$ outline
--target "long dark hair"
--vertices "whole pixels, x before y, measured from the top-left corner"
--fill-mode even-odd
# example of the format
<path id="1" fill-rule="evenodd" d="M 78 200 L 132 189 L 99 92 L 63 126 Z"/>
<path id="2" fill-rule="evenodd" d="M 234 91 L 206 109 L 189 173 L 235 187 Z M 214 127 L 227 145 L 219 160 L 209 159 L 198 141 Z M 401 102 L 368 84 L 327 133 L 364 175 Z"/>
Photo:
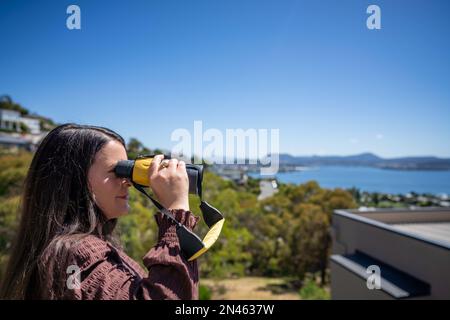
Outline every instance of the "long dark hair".
<path id="1" fill-rule="evenodd" d="M 125 147 L 124 139 L 116 133 L 106 128 L 94 126 L 71 124 L 64 124 L 53 129 L 41 142 L 32 160 L 25 182 L 21 210 L 21 220 L 16 239 L 13 245 L 1 290 L 0 297 L 8 299 L 49 298 L 56 296 L 56 292 L 41 292 L 44 285 L 42 275 L 53 271 L 50 269 L 65 267 L 53 264 L 63 263 L 64 259 L 48 262 L 45 258 L 49 254 L 55 257 L 63 257 L 73 241 L 87 235 L 94 235 L 111 242 L 112 232 L 116 223 L 116 219 L 107 220 L 95 202 L 88 186 L 88 171 L 91 166 L 98 151 L 108 142 L 112 140 L 118 141 Z"/>

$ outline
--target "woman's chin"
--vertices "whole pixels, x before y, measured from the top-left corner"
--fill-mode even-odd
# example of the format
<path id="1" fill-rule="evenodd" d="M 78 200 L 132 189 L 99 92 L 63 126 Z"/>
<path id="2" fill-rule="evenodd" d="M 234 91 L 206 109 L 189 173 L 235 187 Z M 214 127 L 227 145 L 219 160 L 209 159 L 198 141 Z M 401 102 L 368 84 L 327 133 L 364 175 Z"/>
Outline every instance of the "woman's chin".
<path id="1" fill-rule="evenodd" d="M 116 202 L 116 210 L 115 210 L 118 216 L 120 216 L 127 215 L 130 210 L 130 206 L 128 201 L 126 199 L 125 201 L 122 199 L 117 199 L 120 201 Z"/>
<path id="2" fill-rule="evenodd" d="M 118 218 L 124 216 L 128 214 L 130 210 L 130 206 L 128 204 L 125 206 L 121 206 L 121 207 L 116 209 L 114 213 L 109 215 L 109 218 Z"/>
<path id="3" fill-rule="evenodd" d="M 124 207 L 121 211 L 119 216 L 124 216 L 128 214 L 130 210 L 130 207 L 127 203 L 126 207 Z"/>

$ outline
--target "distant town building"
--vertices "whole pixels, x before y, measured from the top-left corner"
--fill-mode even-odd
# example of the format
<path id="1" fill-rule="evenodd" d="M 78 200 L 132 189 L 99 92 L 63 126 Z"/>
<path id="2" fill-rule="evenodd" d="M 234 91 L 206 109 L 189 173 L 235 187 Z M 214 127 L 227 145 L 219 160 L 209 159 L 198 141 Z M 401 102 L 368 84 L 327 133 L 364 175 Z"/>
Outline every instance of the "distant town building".
<path id="1" fill-rule="evenodd" d="M 221 168 L 217 168 L 213 170 L 216 174 L 220 175 L 223 179 L 228 180 L 234 181 L 235 183 L 242 184 L 246 184 L 248 180 L 248 176 L 245 170 L 241 169 L 235 169 L 227 168 L 225 169 Z"/>
<path id="2" fill-rule="evenodd" d="M 0 109 L 0 147 L 9 151 L 10 152 L 16 152 L 21 149 L 32 151 L 34 151 L 39 143 L 48 132 L 41 130 L 41 122 L 39 117 L 32 116 L 21 116 L 19 111 L 4 109 Z M 24 126 L 29 130 L 22 130 Z"/>
<path id="3" fill-rule="evenodd" d="M 331 271 L 331 291 L 332 299 L 450 299 L 450 210 L 446 208 L 417 208 L 413 209 L 337 210 L 333 213 L 332 225 L 333 247 L 330 261 Z M 378 283 L 379 287 L 373 286 Z"/>
<path id="4" fill-rule="evenodd" d="M 20 113 L 17 111 L 12 110 L 0 109 L 0 129 L 15 131 L 19 132 L 20 130 Z"/>
<path id="5" fill-rule="evenodd" d="M 40 124 L 40 120 L 35 118 L 29 117 L 23 117 L 19 120 L 23 123 L 29 128 L 31 134 L 35 135 L 39 135 L 41 132 Z"/>
<path id="6" fill-rule="evenodd" d="M 23 124 L 29 129 L 31 134 L 37 135 L 41 133 L 40 124 L 40 120 L 31 116 L 21 116 L 20 112 L 14 110 L 0 109 L 0 129 L 8 130 L 10 131 L 21 132 L 21 124 Z"/>
<path id="7" fill-rule="evenodd" d="M 30 151 L 34 150 L 33 145 L 30 141 L 20 137 L 16 137 L 8 135 L 0 135 L 0 146 L 12 152 L 16 152 L 22 149 Z"/>

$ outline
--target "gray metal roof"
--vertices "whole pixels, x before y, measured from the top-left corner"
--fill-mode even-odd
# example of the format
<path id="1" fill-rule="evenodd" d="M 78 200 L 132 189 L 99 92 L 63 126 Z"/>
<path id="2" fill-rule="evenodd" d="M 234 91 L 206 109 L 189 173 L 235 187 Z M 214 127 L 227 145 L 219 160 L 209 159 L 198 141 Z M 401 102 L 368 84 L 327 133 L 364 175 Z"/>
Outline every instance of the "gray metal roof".
<path id="1" fill-rule="evenodd" d="M 447 242 L 450 246 L 450 222 L 439 222 L 435 223 L 416 223 L 394 224 L 393 226 L 401 230 L 417 234 L 428 238 Z"/>
<path id="2" fill-rule="evenodd" d="M 334 215 L 346 218 L 381 229 L 431 244 L 450 250 L 450 243 L 446 227 L 441 231 L 445 235 L 431 237 L 430 234 L 436 234 L 436 228 L 426 232 L 422 229 L 421 233 L 417 227 L 415 232 L 406 228 L 402 228 L 401 225 L 411 225 L 415 224 L 420 225 L 439 224 L 450 224 L 450 210 L 446 208 L 427 207 L 429 208 L 405 209 L 378 209 L 367 212 L 361 212 L 357 210 L 335 210 Z"/>

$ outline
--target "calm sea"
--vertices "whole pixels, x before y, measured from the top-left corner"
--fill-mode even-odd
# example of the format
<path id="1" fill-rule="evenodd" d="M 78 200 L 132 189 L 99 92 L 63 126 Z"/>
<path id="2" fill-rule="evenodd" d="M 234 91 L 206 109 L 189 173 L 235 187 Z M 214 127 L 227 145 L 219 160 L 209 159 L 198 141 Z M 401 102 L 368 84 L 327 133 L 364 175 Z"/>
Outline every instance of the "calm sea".
<path id="1" fill-rule="evenodd" d="M 276 176 L 280 182 L 300 184 L 311 180 L 315 180 L 319 183 L 321 187 L 330 188 L 337 188 L 335 187 L 347 188 L 356 187 L 363 191 L 388 193 L 395 194 L 404 194 L 413 191 L 419 193 L 450 194 L 450 171 L 414 171 L 390 170 L 367 167 L 324 166 L 324 167 L 309 168 L 304 171 L 286 172 L 277 174 Z M 259 175 L 251 174 L 255 177 Z"/>

